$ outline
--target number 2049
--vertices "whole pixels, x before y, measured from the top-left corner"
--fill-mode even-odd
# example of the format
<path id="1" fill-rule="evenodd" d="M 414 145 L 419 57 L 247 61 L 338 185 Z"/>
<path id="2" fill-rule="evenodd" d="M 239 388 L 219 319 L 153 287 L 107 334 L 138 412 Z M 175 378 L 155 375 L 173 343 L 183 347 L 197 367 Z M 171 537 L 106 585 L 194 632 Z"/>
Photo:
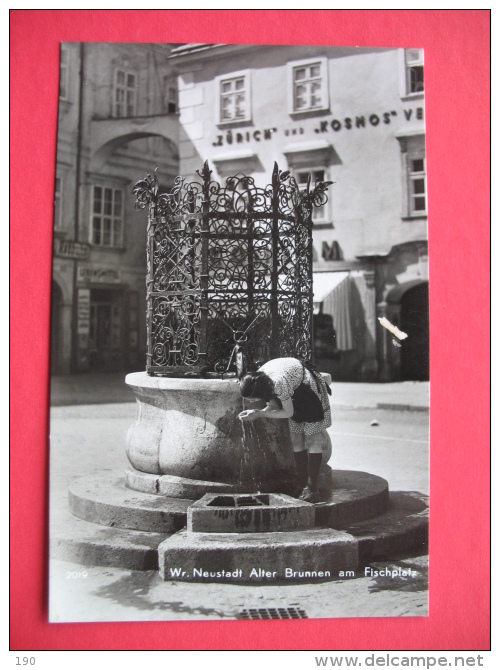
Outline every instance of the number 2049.
<path id="1" fill-rule="evenodd" d="M 32 665 L 33 667 L 35 664 L 35 657 L 16 657 L 16 661 L 15 665 L 20 666 Z"/>

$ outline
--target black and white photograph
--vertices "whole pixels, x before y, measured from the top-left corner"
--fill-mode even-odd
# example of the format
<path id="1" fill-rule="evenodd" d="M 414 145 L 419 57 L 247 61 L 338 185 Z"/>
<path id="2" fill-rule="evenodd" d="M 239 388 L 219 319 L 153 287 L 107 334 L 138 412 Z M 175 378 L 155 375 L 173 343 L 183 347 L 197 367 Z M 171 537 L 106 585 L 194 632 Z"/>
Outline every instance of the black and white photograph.
<path id="1" fill-rule="evenodd" d="M 49 558 L 49 622 L 296 619 L 428 616 L 429 374 L 428 209 L 423 48 L 171 43 L 62 42 L 61 46 L 54 218 L 51 330 Z"/>

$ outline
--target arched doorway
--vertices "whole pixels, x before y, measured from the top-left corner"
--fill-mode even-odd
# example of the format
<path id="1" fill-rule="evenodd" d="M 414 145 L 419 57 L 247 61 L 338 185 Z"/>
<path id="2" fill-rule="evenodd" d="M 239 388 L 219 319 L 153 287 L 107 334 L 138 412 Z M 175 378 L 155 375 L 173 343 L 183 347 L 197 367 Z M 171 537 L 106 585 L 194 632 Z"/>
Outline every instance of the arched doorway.
<path id="1" fill-rule="evenodd" d="M 53 281 L 52 284 L 52 302 L 51 325 L 51 374 L 56 375 L 61 373 L 62 324 L 61 319 L 62 312 L 63 294 L 57 282 Z"/>
<path id="2" fill-rule="evenodd" d="M 428 282 L 423 282 L 408 289 L 401 297 L 400 326 L 401 330 L 408 334 L 408 338 L 403 341 L 401 349 L 401 380 L 429 381 L 429 307 Z"/>

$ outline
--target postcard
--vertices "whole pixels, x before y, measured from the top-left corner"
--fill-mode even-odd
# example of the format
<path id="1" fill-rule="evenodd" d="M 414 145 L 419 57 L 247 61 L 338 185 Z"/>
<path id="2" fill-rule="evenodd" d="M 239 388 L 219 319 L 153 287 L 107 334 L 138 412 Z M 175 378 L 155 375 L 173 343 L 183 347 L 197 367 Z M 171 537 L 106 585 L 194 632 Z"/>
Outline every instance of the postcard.
<path id="1" fill-rule="evenodd" d="M 61 44 L 56 178 L 55 183 L 51 350 L 49 621 L 72 622 L 395 617 L 428 616 L 429 377 L 428 218 L 423 49 L 217 44 L 66 43 Z"/>

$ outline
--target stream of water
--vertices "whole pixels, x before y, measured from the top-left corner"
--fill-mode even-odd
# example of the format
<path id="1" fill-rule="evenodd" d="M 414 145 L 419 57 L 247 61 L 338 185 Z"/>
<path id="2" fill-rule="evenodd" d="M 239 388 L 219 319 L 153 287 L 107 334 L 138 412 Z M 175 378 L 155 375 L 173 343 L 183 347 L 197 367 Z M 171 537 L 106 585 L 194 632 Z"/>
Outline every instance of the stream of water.
<path id="1" fill-rule="evenodd" d="M 259 494 L 263 485 L 263 476 L 258 472 L 259 468 L 265 477 L 267 473 L 267 450 L 262 443 L 257 429 L 252 422 L 248 422 L 242 421 L 242 453 L 243 455 L 240 467 L 240 486 L 246 490 L 250 489 L 250 492 Z M 243 409 L 247 409 L 244 399 L 243 401 Z"/>

